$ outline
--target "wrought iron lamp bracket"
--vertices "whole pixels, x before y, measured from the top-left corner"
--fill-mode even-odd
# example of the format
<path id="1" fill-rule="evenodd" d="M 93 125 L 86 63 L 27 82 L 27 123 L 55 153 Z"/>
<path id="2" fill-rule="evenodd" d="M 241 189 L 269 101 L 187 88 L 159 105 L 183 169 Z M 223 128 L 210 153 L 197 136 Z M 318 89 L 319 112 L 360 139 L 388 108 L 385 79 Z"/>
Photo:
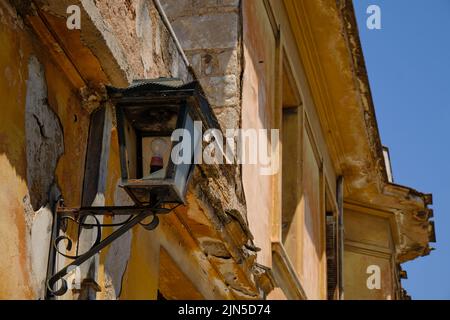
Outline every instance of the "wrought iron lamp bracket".
<path id="1" fill-rule="evenodd" d="M 64 203 L 62 199 L 57 204 L 55 210 L 55 216 L 51 242 L 49 267 L 49 273 L 47 279 L 47 296 L 60 296 L 65 294 L 68 290 L 67 281 L 63 278 L 73 270 L 91 258 L 135 226 L 139 224 L 147 230 L 154 230 L 159 224 L 159 220 L 158 215 L 168 214 L 181 204 L 177 204 L 169 208 L 161 201 L 156 202 L 155 205 L 141 206 L 105 207 L 86 207 L 76 208 L 64 207 Z M 75 223 L 78 227 L 76 238 L 78 245 L 82 229 L 96 229 L 96 239 L 88 251 L 79 254 L 77 249 L 74 255 L 67 254 L 60 251 L 59 246 L 60 242 L 66 242 L 65 251 L 72 251 L 73 241 L 65 233 L 68 221 Z M 61 255 L 66 258 L 73 261 L 58 271 L 54 270 L 54 264 L 57 254 Z M 113 223 L 101 223 L 97 216 L 122 216 L 127 217 L 123 222 Z M 108 236 L 102 239 L 102 228 L 115 228 Z M 87 217 L 93 218 L 94 223 L 87 223 Z M 151 218 L 150 222 L 144 222 L 146 218 Z"/>

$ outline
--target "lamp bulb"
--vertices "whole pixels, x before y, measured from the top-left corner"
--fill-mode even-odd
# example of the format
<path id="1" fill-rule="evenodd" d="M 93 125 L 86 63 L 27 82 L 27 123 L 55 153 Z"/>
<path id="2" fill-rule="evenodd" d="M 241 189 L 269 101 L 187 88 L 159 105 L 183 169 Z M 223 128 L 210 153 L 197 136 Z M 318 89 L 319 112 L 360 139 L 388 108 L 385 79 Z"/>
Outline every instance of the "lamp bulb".
<path id="1" fill-rule="evenodd" d="M 167 142 L 160 138 L 156 138 L 152 141 L 151 146 L 151 148 L 154 156 L 162 157 L 165 152 L 167 149 Z"/>
<path id="2" fill-rule="evenodd" d="M 167 142 L 160 138 L 155 138 L 151 143 L 151 149 L 153 154 L 152 154 L 150 166 L 150 173 L 153 173 L 163 169 L 164 165 L 163 160 L 163 155 L 167 149 L 168 145 L 167 146 Z"/>

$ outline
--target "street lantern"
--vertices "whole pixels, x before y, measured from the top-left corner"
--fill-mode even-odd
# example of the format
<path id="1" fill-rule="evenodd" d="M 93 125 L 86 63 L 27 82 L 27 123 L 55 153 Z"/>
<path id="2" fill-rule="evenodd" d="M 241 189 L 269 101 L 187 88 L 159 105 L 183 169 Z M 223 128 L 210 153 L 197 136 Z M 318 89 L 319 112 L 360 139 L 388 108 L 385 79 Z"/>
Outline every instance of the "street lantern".
<path id="1" fill-rule="evenodd" d="M 63 199 L 58 202 L 55 211 L 51 240 L 49 267 L 47 277 L 47 298 L 63 295 L 69 289 L 65 278 L 70 271 L 79 266 L 134 227 L 139 224 L 147 230 L 154 230 L 159 224 L 158 215 L 170 213 L 177 205 L 184 203 L 188 183 L 195 164 L 195 156 L 201 151 L 203 130 L 218 128 L 217 120 L 212 114 L 209 104 L 203 96 L 199 86 L 195 81 L 184 85 L 180 80 L 160 78 L 156 80 L 135 81 L 129 88 L 119 88 L 107 87 L 108 98 L 115 105 L 120 152 L 122 186 L 135 202 L 135 206 L 89 207 L 65 207 Z M 60 250 L 59 243 L 66 242 L 66 251 L 72 249 L 72 239 L 65 234 L 66 230 L 65 225 L 69 222 L 78 224 L 76 239 L 78 244 L 83 229 L 95 229 L 97 233 L 96 240 L 87 252 L 70 255 Z M 106 215 L 111 217 L 120 216 L 128 217 L 123 221 L 118 223 L 104 223 L 97 217 Z M 59 254 L 72 261 L 60 269 L 56 269 L 56 257 Z M 102 228 L 116 228 L 103 239 Z M 94 218 L 94 223 L 86 222 L 87 217 Z"/>
<path id="2" fill-rule="evenodd" d="M 108 94 L 115 107 L 117 118 L 117 123 L 120 151 L 122 186 L 137 205 L 145 205 L 164 198 L 164 202 L 184 203 L 187 185 L 195 163 L 194 155 L 201 147 L 203 125 L 206 128 L 215 126 L 207 100 L 202 95 L 196 82 L 182 84 L 178 79 L 163 79 L 136 81 L 128 88 L 118 88 L 108 87 Z M 201 121 L 201 125 L 194 125 L 194 121 Z"/>

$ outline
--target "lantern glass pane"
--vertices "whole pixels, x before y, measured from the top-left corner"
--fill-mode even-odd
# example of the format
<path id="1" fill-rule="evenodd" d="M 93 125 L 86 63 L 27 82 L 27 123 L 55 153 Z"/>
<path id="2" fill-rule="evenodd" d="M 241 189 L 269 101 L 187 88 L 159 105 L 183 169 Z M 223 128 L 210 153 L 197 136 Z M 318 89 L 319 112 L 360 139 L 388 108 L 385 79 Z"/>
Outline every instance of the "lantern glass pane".
<path id="1" fill-rule="evenodd" d="M 190 172 L 194 165 L 194 150 L 197 150 L 198 146 L 200 142 L 199 139 L 194 139 L 201 135 L 195 132 L 194 121 L 188 113 L 187 115 L 184 129 L 186 134 L 182 139 L 189 139 L 189 146 L 188 150 L 182 150 L 189 153 L 189 157 L 182 157 L 190 161 L 176 165 L 175 177 L 174 179 L 175 189 L 182 199 L 186 192 L 186 186 L 189 176 Z"/>

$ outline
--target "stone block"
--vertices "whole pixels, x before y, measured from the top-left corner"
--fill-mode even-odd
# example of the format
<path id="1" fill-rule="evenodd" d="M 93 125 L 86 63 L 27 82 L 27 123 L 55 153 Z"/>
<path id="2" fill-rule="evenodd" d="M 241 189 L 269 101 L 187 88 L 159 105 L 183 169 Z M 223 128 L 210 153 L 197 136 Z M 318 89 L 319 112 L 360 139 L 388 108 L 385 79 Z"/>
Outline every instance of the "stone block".
<path id="1" fill-rule="evenodd" d="M 222 130 L 231 129 L 239 129 L 240 125 L 240 115 L 236 107 L 227 107 L 223 108 L 215 108 L 214 111 L 216 115 Z"/>
<path id="2" fill-rule="evenodd" d="M 209 101 L 212 106 L 219 106 L 223 107 L 236 105 L 238 102 L 238 86 L 237 79 L 235 75 L 228 75 L 220 77 L 211 77 L 201 78 L 200 82 L 207 96 Z"/>
<path id="3" fill-rule="evenodd" d="M 192 66 L 196 73 L 199 77 L 203 77 L 222 76 L 230 74 L 236 74 L 239 72 L 238 67 L 238 63 L 237 50 L 233 49 L 226 50 L 202 50 L 201 52 L 197 51 L 186 51 L 186 54 Z"/>
<path id="4" fill-rule="evenodd" d="M 181 16 L 192 15 L 193 13 L 193 0 L 160 0 L 161 4 L 168 18 L 172 21 L 177 18 Z"/>
<path id="5" fill-rule="evenodd" d="M 173 21 L 172 26 L 184 50 L 207 49 L 212 49 L 235 48 L 238 43 L 238 16 L 234 13 L 224 13 L 222 14 L 218 14 L 199 16 L 183 17 Z"/>
<path id="6" fill-rule="evenodd" d="M 239 0 L 192 0 L 194 7 L 199 9 L 204 8 L 212 8 L 231 7 L 238 7 L 239 5 Z"/>

